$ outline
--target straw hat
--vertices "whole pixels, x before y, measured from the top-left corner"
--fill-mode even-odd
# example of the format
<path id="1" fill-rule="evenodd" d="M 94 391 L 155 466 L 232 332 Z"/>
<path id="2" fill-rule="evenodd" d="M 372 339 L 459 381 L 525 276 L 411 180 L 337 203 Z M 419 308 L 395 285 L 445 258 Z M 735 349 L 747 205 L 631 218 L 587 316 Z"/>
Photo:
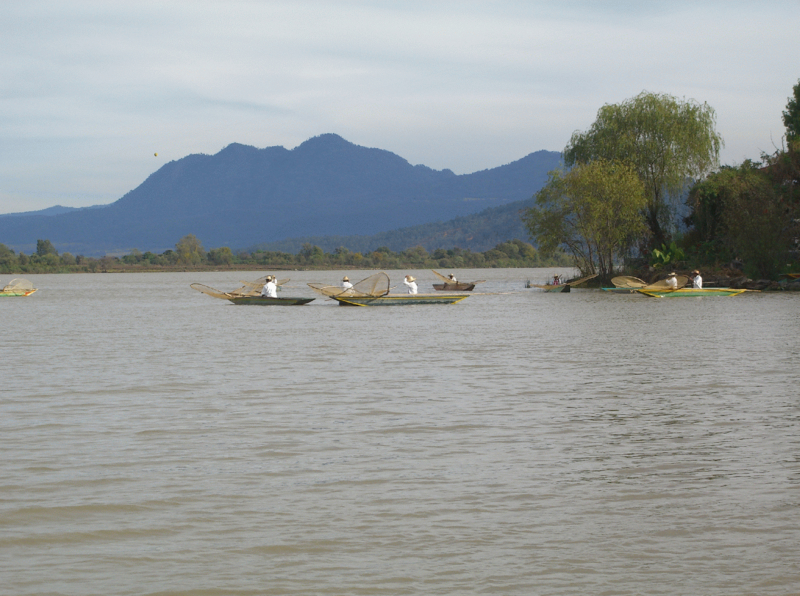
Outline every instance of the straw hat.
<path id="1" fill-rule="evenodd" d="M 668 277 L 675 277 L 676 275 L 676 273 L 675 272 L 671 272 Z"/>
<path id="2" fill-rule="evenodd" d="M 699 270 L 693 270 L 692 273 L 694 274 L 698 274 L 698 275 L 700 274 Z"/>
<path id="3" fill-rule="evenodd" d="M 406 278 L 409 282 L 413 282 L 417 280 L 412 276 L 408 275 L 407 274 Z"/>
<path id="4" fill-rule="evenodd" d="M 449 278 L 452 278 L 450 279 L 454 278 L 454 274 L 450 273 L 449 276 Z"/>
<path id="5" fill-rule="evenodd" d="M 349 279 L 346 275 L 345 277 L 343 277 L 342 281 L 349 281 Z"/>

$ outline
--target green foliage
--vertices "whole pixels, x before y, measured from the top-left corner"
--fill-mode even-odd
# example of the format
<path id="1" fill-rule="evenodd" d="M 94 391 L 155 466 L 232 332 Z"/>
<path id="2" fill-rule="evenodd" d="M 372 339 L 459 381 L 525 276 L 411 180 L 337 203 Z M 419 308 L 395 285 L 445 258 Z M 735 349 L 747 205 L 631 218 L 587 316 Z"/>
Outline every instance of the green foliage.
<path id="1" fill-rule="evenodd" d="M 545 258 L 531 245 L 518 239 L 501 243 L 485 253 L 475 252 L 457 247 L 447 250 L 438 248 L 434 256 L 421 246 L 416 246 L 397 253 L 384 246 L 366 255 L 341 247 L 328 254 L 317 246 L 309 244 L 299 254 L 256 250 L 252 252 L 233 253 L 229 247 L 215 248 L 201 255 L 196 251 L 203 249 L 192 235 L 182 238 L 176 246 L 177 251 L 168 250 L 159 255 L 148 251 L 143 254 L 135 249 L 123 257 L 107 256 L 98 259 L 64 253 L 60 258 L 54 255 L 15 255 L 14 251 L 0 244 L 0 273 L 28 272 L 33 273 L 58 272 L 77 272 L 144 271 L 182 269 L 193 262 L 195 268 L 270 269 L 395 269 L 513 267 L 565 266 L 572 262 L 562 251 L 557 251 Z"/>
<path id="2" fill-rule="evenodd" d="M 669 246 L 662 244 L 660 248 L 656 248 L 652 250 L 650 264 L 656 269 L 662 268 L 668 265 L 673 265 L 676 263 L 685 259 L 685 254 L 683 250 L 677 246 L 673 240 Z"/>
<path id="3" fill-rule="evenodd" d="M 780 179 L 774 179 L 775 173 L 770 166 L 765 168 L 746 160 L 740 167 L 725 167 L 694 187 L 689 194 L 689 202 L 693 210 L 689 220 L 696 232 L 695 254 L 701 257 L 705 255 L 742 258 L 748 274 L 764 278 L 775 278 L 785 264 L 793 239 L 798 233 L 798 204 L 792 197 L 792 184 L 783 184 Z"/>
<path id="4" fill-rule="evenodd" d="M 198 238 L 192 234 L 188 234 L 179 240 L 176 246 L 177 259 L 178 263 L 185 265 L 197 265 L 204 261 L 206 254 Z"/>
<path id="5" fill-rule="evenodd" d="M 567 167 L 601 158 L 628 163 L 633 167 L 644 184 L 647 197 L 646 218 L 654 245 L 663 244 L 670 229 L 675 206 L 685 190 L 688 179 L 701 179 L 718 165 L 722 139 L 715 129 L 716 113 L 710 106 L 692 101 L 682 101 L 672 96 L 643 92 L 637 96 L 620 104 L 604 105 L 598 112 L 596 120 L 587 132 L 575 132 L 563 152 Z"/>
<path id="6" fill-rule="evenodd" d="M 783 117 L 783 122 L 786 129 L 786 137 L 789 142 L 800 139 L 800 79 L 797 84 L 793 87 L 793 95 L 788 100 L 786 110 L 782 113 Z"/>
<path id="7" fill-rule="evenodd" d="M 522 219 L 543 254 L 548 255 L 563 247 L 573 256 L 576 266 L 585 274 L 597 273 L 606 280 L 613 276 L 614 264 L 626 254 L 635 240 L 647 231 L 641 212 L 646 202 L 643 184 L 630 165 L 597 159 L 590 162 L 578 164 L 566 174 L 560 171 L 551 172 L 549 183 L 536 194 L 536 206 L 526 211 Z"/>
<path id="8" fill-rule="evenodd" d="M 57 251 L 50 240 L 46 240 L 38 239 L 37 242 L 37 249 L 36 254 L 41 257 L 48 255 L 58 255 Z"/>

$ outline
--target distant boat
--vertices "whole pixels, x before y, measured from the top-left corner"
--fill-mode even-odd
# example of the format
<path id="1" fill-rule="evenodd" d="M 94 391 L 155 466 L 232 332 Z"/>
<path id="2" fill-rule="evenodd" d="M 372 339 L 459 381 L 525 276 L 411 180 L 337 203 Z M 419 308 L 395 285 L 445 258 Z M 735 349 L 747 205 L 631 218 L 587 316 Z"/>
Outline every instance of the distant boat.
<path id="1" fill-rule="evenodd" d="M 733 296 L 738 295 L 746 291 L 745 289 L 721 288 L 702 288 L 661 289 L 645 288 L 636 291 L 647 296 L 660 298 L 681 297 L 716 296 Z"/>
<path id="2" fill-rule="evenodd" d="M 0 296 L 5 297 L 22 297 L 29 296 L 37 291 L 37 290 L 30 281 L 23 279 L 12 279 L 0 292 Z"/>
<path id="3" fill-rule="evenodd" d="M 454 281 L 450 278 L 443 275 L 434 270 L 431 271 L 444 283 L 437 284 L 433 284 L 434 289 L 438 291 L 472 291 L 476 284 L 485 282 L 485 280 L 481 280 L 470 282 L 462 282 Z"/>
<path id="4" fill-rule="evenodd" d="M 599 274 L 594 274 L 575 280 L 571 280 L 561 284 L 546 284 L 542 285 L 532 284 L 531 287 L 535 287 L 541 289 L 546 292 L 566 293 L 570 292 L 572 286 L 576 286 L 596 277 Z"/>
<path id="5" fill-rule="evenodd" d="M 292 305 L 301 305 L 306 304 L 314 300 L 314 298 L 292 297 L 284 297 L 272 298 L 262 297 L 260 293 L 266 280 L 266 276 L 252 282 L 240 281 L 244 285 L 238 289 L 228 292 L 223 292 L 200 283 L 194 283 L 189 286 L 194 289 L 215 298 L 228 300 L 235 304 L 242 305 L 258 305 L 262 306 L 283 305 L 287 306 Z M 283 279 L 276 282 L 279 291 L 281 286 L 291 280 Z"/>
<path id="6" fill-rule="evenodd" d="M 342 306 L 392 306 L 411 305 L 454 304 L 468 298 L 470 295 L 460 294 L 389 294 L 390 288 L 390 281 L 388 275 L 384 272 L 379 272 L 355 284 L 350 288 L 345 289 L 339 286 L 332 286 L 316 283 L 307 284 L 315 291 L 336 301 Z"/>

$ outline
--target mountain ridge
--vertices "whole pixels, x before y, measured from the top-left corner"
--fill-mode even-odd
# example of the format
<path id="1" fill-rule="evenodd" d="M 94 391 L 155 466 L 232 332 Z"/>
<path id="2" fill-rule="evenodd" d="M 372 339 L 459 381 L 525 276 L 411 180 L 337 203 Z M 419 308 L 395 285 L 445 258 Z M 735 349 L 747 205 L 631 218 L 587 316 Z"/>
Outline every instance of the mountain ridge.
<path id="1" fill-rule="evenodd" d="M 207 247 L 227 246 L 237 248 L 303 237 L 372 235 L 434 222 L 447 221 L 515 201 L 529 198 L 545 183 L 548 172 L 560 164 L 560 153 L 539 150 L 509 164 L 464 175 L 412 164 L 390 151 L 356 145 L 330 133 L 310 138 L 291 150 L 278 146 L 258 148 L 233 142 L 214 155 L 192 154 L 164 165 L 119 199 L 103 208 L 76 210 L 44 217 L 34 214 L 0 218 L 0 242 L 16 250 L 32 251 L 37 239 L 50 239 L 59 251 L 89 256 L 126 253 L 133 249 L 161 252 L 173 247 L 182 236 L 192 233 Z"/>

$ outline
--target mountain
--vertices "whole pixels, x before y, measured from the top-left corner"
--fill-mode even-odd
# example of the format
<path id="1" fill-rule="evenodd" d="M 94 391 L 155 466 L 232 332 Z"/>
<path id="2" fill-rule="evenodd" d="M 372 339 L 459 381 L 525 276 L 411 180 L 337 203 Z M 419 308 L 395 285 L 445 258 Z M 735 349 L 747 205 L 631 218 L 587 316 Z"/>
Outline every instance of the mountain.
<path id="1" fill-rule="evenodd" d="M 282 147 L 257 148 L 234 143 L 213 156 L 196 154 L 166 164 L 118 201 L 99 209 L 76 210 L 44 217 L 41 213 L 0 218 L 0 243 L 29 253 L 35 249 L 37 239 L 49 239 L 59 251 L 90 256 L 127 253 L 134 248 L 159 252 L 173 247 L 182 236 L 192 233 L 208 248 L 223 246 L 236 248 L 300 237 L 368 235 L 473 214 L 482 210 L 531 197 L 547 180 L 547 172 L 559 166 L 560 156 L 557 152 L 539 151 L 507 165 L 466 175 L 415 165 L 388 151 L 358 146 L 330 133 L 312 138 L 290 151 Z"/>
<path id="2" fill-rule="evenodd" d="M 246 248 L 250 253 L 259 250 L 298 253 L 306 243 L 318 246 L 326 252 L 332 252 L 339 247 L 345 247 L 352 252 L 368 253 L 380 247 L 387 247 L 396 252 L 420 245 L 430 253 L 438 248 L 448 249 L 457 247 L 475 252 L 484 252 L 503 242 L 513 239 L 528 240 L 528 233 L 521 219 L 521 211 L 534 205 L 535 199 L 531 198 L 524 201 L 517 201 L 498 207 L 488 208 L 476 214 L 458 217 L 448 221 L 422 224 L 367 236 L 319 236 L 292 238 L 269 243 L 260 243 Z"/>

